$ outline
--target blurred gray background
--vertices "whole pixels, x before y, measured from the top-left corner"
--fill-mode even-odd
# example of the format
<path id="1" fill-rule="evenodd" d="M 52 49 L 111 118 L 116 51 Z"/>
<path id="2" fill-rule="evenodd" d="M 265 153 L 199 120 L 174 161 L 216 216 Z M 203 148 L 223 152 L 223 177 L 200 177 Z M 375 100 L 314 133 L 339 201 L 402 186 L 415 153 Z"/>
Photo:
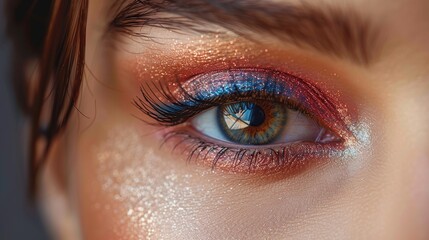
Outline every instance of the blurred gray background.
<path id="1" fill-rule="evenodd" d="M 36 209 L 31 204 L 27 199 L 26 188 L 27 173 L 24 149 L 26 145 L 22 143 L 22 128 L 24 121 L 22 116 L 16 108 L 10 82 L 9 60 L 10 58 L 10 43 L 5 39 L 4 32 L 4 18 L 3 9 L 4 1 L 0 0 L 0 240 L 19 240 L 23 239 L 40 240 L 49 239 L 46 234 L 42 223 Z"/>

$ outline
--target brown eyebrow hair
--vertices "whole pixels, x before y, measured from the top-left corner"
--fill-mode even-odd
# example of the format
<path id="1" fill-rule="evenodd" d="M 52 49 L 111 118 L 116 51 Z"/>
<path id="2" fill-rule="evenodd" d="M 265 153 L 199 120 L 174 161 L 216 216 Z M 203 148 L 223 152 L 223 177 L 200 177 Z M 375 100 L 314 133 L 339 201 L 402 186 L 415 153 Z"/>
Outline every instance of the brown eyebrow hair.
<path id="1" fill-rule="evenodd" d="M 178 31 L 188 29 L 204 33 L 203 23 L 209 23 L 217 25 L 249 38 L 255 38 L 248 33 L 268 34 L 281 40 L 303 48 L 311 48 L 323 53 L 350 60 L 358 65 L 368 65 L 376 59 L 377 54 L 378 32 L 368 19 L 364 18 L 351 8 L 343 8 L 323 5 L 317 6 L 306 3 L 295 5 L 288 3 L 277 3 L 265 1 L 247 0 L 165 0 L 161 1 L 145 0 L 134 0 L 130 1 L 124 1 L 116 5 L 119 9 L 110 24 L 110 28 L 114 31 L 137 37 L 150 37 L 135 31 L 136 28 L 148 26 L 166 28 Z M 160 17 L 159 13 L 171 13 L 178 17 Z"/>

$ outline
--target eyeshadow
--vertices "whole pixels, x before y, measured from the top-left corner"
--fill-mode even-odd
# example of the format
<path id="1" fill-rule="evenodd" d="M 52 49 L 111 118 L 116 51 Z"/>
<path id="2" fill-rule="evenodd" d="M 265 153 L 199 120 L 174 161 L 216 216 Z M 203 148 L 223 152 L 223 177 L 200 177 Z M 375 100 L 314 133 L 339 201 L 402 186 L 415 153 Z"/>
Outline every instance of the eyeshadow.
<path id="1" fill-rule="evenodd" d="M 128 61 L 120 62 L 121 68 L 127 71 L 126 78 L 130 80 L 123 83 L 128 85 L 129 92 L 135 92 L 136 86 L 149 82 L 160 82 L 174 84 L 187 82 L 196 76 L 207 73 L 220 72 L 227 70 L 250 68 L 271 70 L 285 73 L 303 79 L 322 90 L 338 103 L 337 107 L 348 114 L 351 122 L 357 119 L 354 102 L 345 100 L 355 95 L 337 83 L 348 83 L 344 78 L 351 78 L 355 76 L 349 76 L 328 64 L 322 62 L 314 56 L 306 57 L 304 53 L 291 49 L 284 49 L 277 44 L 270 45 L 252 42 L 235 36 L 209 36 L 191 37 L 184 39 L 175 39 L 157 43 L 150 43 L 137 54 L 133 52 Z"/>
<path id="2" fill-rule="evenodd" d="M 187 98 L 187 94 L 202 101 L 214 98 L 221 98 L 234 92 L 234 89 L 243 89 L 235 92 L 251 95 L 257 92 L 269 93 L 257 97 L 264 97 L 277 94 L 287 102 L 300 103 L 301 107 L 307 109 L 306 113 L 312 116 L 317 115 L 329 129 L 338 134 L 344 141 L 344 146 L 353 146 L 360 140 L 355 137 L 355 126 L 360 122 L 357 108 L 352 101 L 348 101 L 351 95 L 347 95 L 337 87 L 343 76 L 342 72 L 329 67 L 329 64 L 322 63 L 315 57 L 307 57 L 301 52 L 289 49 L 283 49 L 277 45 L 270 46 L 234 37 L 205 36 L 186 39 L 170 39 L 160 43 L 148 44 L 146 49 L 130 58 L 130 62 L 126 67 L 131 73 L 130 92 L 141 98 L 133 103 L 145 113 L 139 118 L 148 123 L 156 125 L 150 118 L 156 116 L 158 123 L 161 118 L 148 109 L 140 106 L 149 103 L 166 105 L 169 110 L 162 109 L 165 126 L 173 126 L 179 123 L 183 123 L 197 112 L 183 112 L 179 105 L 191 106 L 195 104 Z M 177 106 L 171 105 L 167 99 L 171 97 L 181 101 Z M 341 154 L 324 152 L 325 155 L 336 156 L 340 157 Z M 136 85 L 141 85 L 140 93 L 136 92 Z M 164 90 L 173 93 L 171 96 L 163 94 Z M 156 86 L 150 92 L 144 89 Z M 176 119 L 172 122 L 169 118 L 174 115 Z M 181 132 L 183 136 L 189 134 Z M 182 140 L 176 139 L 178 144 Z"/>

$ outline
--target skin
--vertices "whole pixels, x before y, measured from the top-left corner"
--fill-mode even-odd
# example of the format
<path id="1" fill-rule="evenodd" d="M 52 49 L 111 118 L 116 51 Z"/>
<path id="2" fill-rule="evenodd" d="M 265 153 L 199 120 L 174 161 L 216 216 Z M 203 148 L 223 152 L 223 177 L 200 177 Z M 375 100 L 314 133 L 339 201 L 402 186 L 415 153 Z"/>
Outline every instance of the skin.
<path id="1" fill-rule="evenodd" d="M 87 70 L 78 107 L 81 113 L 75 112 L 65 133 L 55 143 L 43 173 L 41 196 L 48 224 L 57 239 L 318 239 L 429 239 L 429 233 L 429 126 L 429 44 L 429 3 L 424 0 L 367 1 L 359 0 L 350 1 L 349 5 L 381 26 L 383 43 L 378 59 L 369 66 L 358 66 L 348 61 L 319 53 L 310 49 L 302 49 L 267 38 L 257 45 L 235 38 L 238 48 L 263 49 L 270 47 L 284 53 L 273 61 L 282 62 L 291 69 L 306 71 L 318 76 L 318 82 L 340 91 L 342 96 L 349 96 L 345 101 L 354 108 L 369 135 L 351 156 L 327 161 L 292 176 L 280 175 L 264 177 L 220 171 L 211 171 L 210 166 L 186 162 L 186 157 L 168 150 L 172 146 L 161 147 L 160 129 L 143 123 L 132 115 L 144 118 L 130 103 L 138 94 L 139 85 L 159 70 L 171 77 L 167 67 L 179 69 L 185 65 L 167 59 L 175 54 L 190 55 L 194 46 L 224 51 L 228 47 L 203 39 L 203 43 L 199 42 L 200 37 L 190 33 L 173 33 L 160 29 L 152 29 L 151 36 L 159 38 L 167 44 L 139 43 L 130 40 L 118 41 L 107 40 L 103 30 L 107 23 L 108 4 L 101 0 L 90 0 L 86 58 Z M 341 5 L 342 1 L 330 0 L 319 4 Z M 145 71 L 143 67 L 159 69 Z M 162 55 L 158 60 L 153 53 Z"/>

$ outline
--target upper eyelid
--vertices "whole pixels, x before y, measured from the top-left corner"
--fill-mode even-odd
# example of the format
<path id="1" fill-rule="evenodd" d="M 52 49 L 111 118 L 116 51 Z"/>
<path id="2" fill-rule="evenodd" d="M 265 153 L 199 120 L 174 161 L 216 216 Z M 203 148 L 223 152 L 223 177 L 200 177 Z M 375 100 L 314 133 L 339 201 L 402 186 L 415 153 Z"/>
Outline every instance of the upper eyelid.
<path id="1" fill-rule="evenodd" d="M 252 38 L 248 33 L 257 31 L 267 33 L 279 38 L 284 41 L 303 47 L 310 47 L 323 53 L 347 59 L 359 65 L 365 66 L 371 64 L 378 54 L 376 50 L 379 40 L 379 29 L 374 28 L 374 23 L 364 18 L 351 8 L 343 9 L 326 6 L 315 6 L 307 4 L 294 5 L 286 4 L 258 4 L 252 0 L 228 2 L 228 5 L 221 1 L 215 6 L 201 0 L 182 1 L 178 0 L 165 1 L 161 4 L 156 4 L 152 1 L 133 1 L 125 6 L 119 11 L 111 22 L 110 26 L 113 30 L 140 37 L 154 37 L 152 36 L 143 36 L 133 30 L 133 27 L 140 27 L 148 25 L 177 30 L 185 30 L 206 31 L 203 26 L 198 24 L 201 20 L 225 27 L 230 30 L 238 32 L 240 35 Z M 168 12 L 182 16 L 178 18 L 170 17 L 159 18 L 156 14 L 160 12 Z"/>
<path id="2" fill-rule="evenodd" d="M 201 110 L 213 107 L 217 104 L 231 99 L 238 100 L 243 100 L 251 95 L 253 99 L 258 98 L 252 94 L 261 93 L 265 100 L 271 100 L 277 101 L 282 97 L 288 96 L 284 103 L 290 108 L 301 112 L 312 118 L 317 122 L 327 128 L 338 133 L 342 138 L 354 138 L 353 134 L 345 120 L 345 111 L 339 110 L 334 106 L 340 105 L 320 89 L 298 77 L 286 73 L 273 70 L 263 69 L 231 69 L 227 71 L 219 71 L 197 75 L 193 80 L 182 83 L 177 83 L 179 92 L 177 96 L 169 89 L 167 83 L 156 85 L 156 81 L 151 84 L 141 85 L 141 92 L 140 97 L 136 97 L 133 102 L 133 105 L 147 116 L 151 117 L 156 123 L 145 122 L 152 125 L 171 126 L 175 126 L 185 122 L 191 117 L 201 112 Z M 216 81 L 218 85 L 221 82 L 219 77 L 223 74 L 230 77 L 233 72 L 240 74 L 262 74 L 257 77 L 264 77 L 272 78 L 276 85 L 267 84 L 262 80 L 263 85 L 256 88 L 251 87 L 256 83 L 246 77 L 241 80 L 245 83 L 238 92 L 233 89 L 220 95 L 216 95 L 216 91 L 217 87 L 209 82 Z M 198 89 L 198 83 L 203 82 L 208 88 L 204 90 L 198 91 L 193 94 L 188 92 L 193 90 L 192 82 L 196 83 Z M 268 85 L 272 85 L 268 96 L 263 93 Z M 309 99 L 306 103 L 300 102 L 302 95 Z M 161 95 L 166 102 L 159 100 L 157 93 Z M 282 91 L 278 93 L 278 87 L 272 88 L 272 86 L 276 86 L 281 87 Z M 215 73 L 221 74 L 221 75 L 214 78 Z M 182 85 L 188 83 L 192 84 L 188 86 Z M 269 95 L 274 95 L 269 99 Z M 245 87 L 246 84 L 251 88 Z"/>

